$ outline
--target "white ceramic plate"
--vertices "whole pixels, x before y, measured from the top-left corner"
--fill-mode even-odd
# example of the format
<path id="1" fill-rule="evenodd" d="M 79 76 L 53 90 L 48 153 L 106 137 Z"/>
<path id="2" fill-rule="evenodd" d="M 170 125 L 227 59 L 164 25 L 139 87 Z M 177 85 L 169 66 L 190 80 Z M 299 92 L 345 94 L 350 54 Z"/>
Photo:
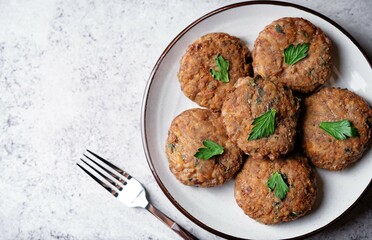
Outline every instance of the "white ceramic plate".
<path id="1" fill-rule="evenodd" d="M 198 19 L 184 30 L 173 40 L 160 57 L 151 74 L 144 98 L 142 113 L 142 134 L 145 151 L 149 165 L 159 185 L 173 204 L 189 218 L 200 226 L 220 236 L 247 239 L 282 239 L 308 236 L 317 232 L 329 225 L 345 213 L 360 197 L 370 184 L 372 173 L 372 151 L 368 151 L 359 162 L 341 172 L 333 172 L 317 169 L 319 190 L 318 198 L 311 213 L 295 221 L 272 226 L 263 225 L 249 218 L 236 204 L 233 193 L 233 180 L 220 187 L 206 189 L 186 186 L 177 181 L 170 171 L 164 150 L 168 129 L 174 117 L 183 111 L 198 106 L 186 97 L 181 91 L 177 76 L 179 61 L 186 50 L 187 46 L 206 33 L 215 32 L 225 32 L 238 37 L 245 41 L 252 51 L 255 39 L 263 28 L 274 20 L 283 17 L 303 17 L 322 29 L 332 40 L 335 46 L 333 61 L 333 74 L 330 84 L 334 86 L 345 87 L 364 97 L 371 105 L 372 101 L 372 84 L 371 80 L 372 72 L 369 61 L 356 41 L 338 25 L 326 17 L 309 9 L 293 4 L 273 2 L 245 2 L 224 7 L 216 10 Z"/>

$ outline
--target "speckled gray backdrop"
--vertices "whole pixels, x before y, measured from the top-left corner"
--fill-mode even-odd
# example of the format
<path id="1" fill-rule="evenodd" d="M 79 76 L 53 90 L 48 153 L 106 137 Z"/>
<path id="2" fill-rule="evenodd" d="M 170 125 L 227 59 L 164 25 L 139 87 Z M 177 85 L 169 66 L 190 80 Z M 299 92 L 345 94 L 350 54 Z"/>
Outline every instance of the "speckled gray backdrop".
<path id="1" fill-rule="evenodd" d="M 149 169 L 143 152 L 140 131 L 140 111 L 142 98 L 146 83 L 153 66 L 163 50 L 175 36 L 191 22 L 210 11 L 237 1 L 155 1 L 104 1 L 92 0 L 72 1 L 52 0 L 48 1 L 2 0 L 0 4 L 0 120 L 0 239 L 179 239 L 176 235 L 146 211 L 126 208 L 107 194 L 74 165 L 86 147 L 96 150 L 119 165 L 124 166 L 146 186 L 155 205 L 202 239 L 220 239 L 195 225 L 174 208 L 157 185 Z M 372 1 L 341 0 L 317 1 L 292 1 L 319 11 L 337 22 L 354 36 L 371 56 L 372 50 L 371 18 Z M 311 239 L 372 239 L 372 211 L 371 207 L 372 193 L 371 189 L 358 205 L 339 222 Z"/>

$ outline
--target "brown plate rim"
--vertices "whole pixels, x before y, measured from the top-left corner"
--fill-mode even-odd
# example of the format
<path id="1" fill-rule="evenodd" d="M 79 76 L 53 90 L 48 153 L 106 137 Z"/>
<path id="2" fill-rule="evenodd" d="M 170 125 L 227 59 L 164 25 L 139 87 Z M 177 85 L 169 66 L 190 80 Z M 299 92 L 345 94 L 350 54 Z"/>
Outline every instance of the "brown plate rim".
<path id="1" fill-rule="evenodd" d="M 149 167 L 159 186 L 166 196 L 177 209 L 193 222 L 204 229 L 216 235 L 229 239 L 236 239 L 247 240 L 249 239 L 235 237 L 212 228 L 200 221 L 192 215 L 179 204 L 168 191 L 162 182 L 155 169 L 152 160 L 151 155 L 148 149 L 148 142 L 146 134 L 146 119 L 148 98 L 148 94 L 152 84 L 155 75 L 164 58 L 181 37 L 187 33 L 188 31 L 201 22 L 210 17 L 221 12 L 234 8 L 250 5 L 272 5 L 290 7 L 296 8 L 317 16 L 330 23 L 350 39 L 363 55 L 371 68 L 371 61 L 365 51 L 355 39 L 344 29 L 338 24 L 329 18 L 316 11 L 300 5 L 278 1 L 245 1 L 224 6 L 208 13 L 197 19 L 178 34 L 165 49 L 155 64 L 150 74 L 143 98 L 141 113 L 141 135 L 145 153 Z M 369 184 L 351 206 L 331 222 L 311 232 L 292 238 L 287 239 L 303 239 L 314 235 L 328 228 L 343 217 L 348 212 L 349 212 L 364 195 L 371 186 L 372 179 Z"/>

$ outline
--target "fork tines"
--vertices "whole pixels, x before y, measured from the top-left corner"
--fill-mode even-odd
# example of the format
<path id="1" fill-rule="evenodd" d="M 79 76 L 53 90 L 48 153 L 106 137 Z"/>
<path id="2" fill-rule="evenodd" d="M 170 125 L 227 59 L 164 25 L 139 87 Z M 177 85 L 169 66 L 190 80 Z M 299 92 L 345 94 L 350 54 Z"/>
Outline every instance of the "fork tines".
<path id="1" fill-rule="evenodd" d="M 128 180 L 132 178 L 130 175 L 123 170 L 117 167 L 98 155 L 87 149 L 87 153 L 84 153 L 82 158 L 80 158 L 84 165 L 77 164 L 80 168 L 90 176 L 98 183 L 111 193 L 111 194 L 116 197 L 120 194 L 118 192 L 123 189 L 122 185 L 126 185 Z"/>

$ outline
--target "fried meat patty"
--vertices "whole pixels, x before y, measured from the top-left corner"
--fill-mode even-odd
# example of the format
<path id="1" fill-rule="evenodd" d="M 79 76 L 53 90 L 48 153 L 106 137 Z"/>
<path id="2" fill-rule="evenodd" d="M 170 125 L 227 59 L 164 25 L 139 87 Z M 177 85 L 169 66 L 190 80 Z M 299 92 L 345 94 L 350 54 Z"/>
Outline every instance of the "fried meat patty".
<path id="1" fill-rule="evenodd" d="M 325 83 L 331 77 L 331 40 L 317 27 L 307 20 L 300 18 L 294 18 L 286 17 L 277 20 L 268 25 L 260 33 L 254 44 L 253 59 L 253 66 L 255 74 L 271 80 L 277 82 L 284 84 L 293 90 L 305 93 L 313 92 L 319 86 Z M 309 42 L 310 46 L 306 57 L 293 65 L 289 65 L 284 62 L 284 51 L 290 44 L 296 45 Z"/>
<path id="2" fill-rule="evenodd" d="M 233 177 L 240 168 L 242 164 L 243 155 L 240 149 L 230 141 L 223 126 L 220 113 L 205 109 L 191 109 L 185 111 L 176 117 L 172 122 L 168 133 L 168 137 L 166 141 L 166 153 L 171 171 L 179 181 L 186 185 L 191 185 L 205 187 L 210 187 L 222 184 Z M 200 148 L 204 148 L 203 143 L 206 140 L 211 140 L 218 144 L 224 148 L 224 153 L 213 157 L 207 160 L 199 159 L 193 156 Z"/>
<path id="3" fill-rule="evenodd" d="M 372 118 L 372 111 L 369 105 L 358 95 L 346 89 L 332 88 L 323 88 L 318 92 L 305 99 L 305 108 L 302 126 L 302 146 L 314 165 L 318 167 L 330 170 L 341 170 L 350 164 L 358 160 L 366 149 L 371 138 Z M 351 137 L 344 140 L 338 140 L 328 133 L 319 127 L 321 122 L 336 122 L 337 121 L 346 120 L 350 121 L 357 130 L 360 136 L 355 137 Z"/>
<path id="4" fill-rule="evenodd" d="M 268 159 L 248 158 L 243 167 L 236 177 L 235 186 L 235 198 L 237 203 L 246 215 L 264 224 L 272 224 L 291 221 L 296 219 L 306 214 L 312 207 L 316 198 L 317 189 L 315 174 L 305 157 L 297 155 L 293 155 L 282 159 L 277 159 L 273 161 Z M 267 183 L 272 174 L 277 173 L 282 175 L 289 189 L 283 201 L 275 195 L 275 191 L 270 190 Z"/>
<path id="5" fill-rule="evenodd" d="M 251 70 L 251 55 L 249 50 L 245 44 L 238 38 L 224 33 L 211 33 L 203 36 L 188 47 L 186 52 L 180 62 L 180 68 L 178 73 L 178 77 L 182 90 L 186 96 L 201 106 L 213 109 L 220 109 L 222 105 L 224 97 L 233 87 L 236 81 L 241 77 L 248 76 Z M 215 79 L 211 73 L 211 69 L 219 71 L 214 59 L 220 54 L 224 59 L 229 61 L 229 71 L 228 69 L 229 82 L 225 83 Z"/>
<path id="6" fill-rule="evenodd" d="M 229 94 L 221 109 L 223 122 L 230 139 L 237 144 L 239 148 L 252 157 L 256 157 L 260 158 L 268 156 L 271 160 L 286 154 L 293 149 L 295 139 L 297 123 L 299 112 L 299 104 L 293 95 L 290 89 L 278 85 L 271 81 L 256 77 L 254 78 L 247 77 L 243 79 L 239 80 L 234 91 Z M 247 140 L 252 131 L 254 119 L 262 115 L 272 109 L 276 111 L 275 122 L 275 132 L 270 136 L 254 140 Z"/>

